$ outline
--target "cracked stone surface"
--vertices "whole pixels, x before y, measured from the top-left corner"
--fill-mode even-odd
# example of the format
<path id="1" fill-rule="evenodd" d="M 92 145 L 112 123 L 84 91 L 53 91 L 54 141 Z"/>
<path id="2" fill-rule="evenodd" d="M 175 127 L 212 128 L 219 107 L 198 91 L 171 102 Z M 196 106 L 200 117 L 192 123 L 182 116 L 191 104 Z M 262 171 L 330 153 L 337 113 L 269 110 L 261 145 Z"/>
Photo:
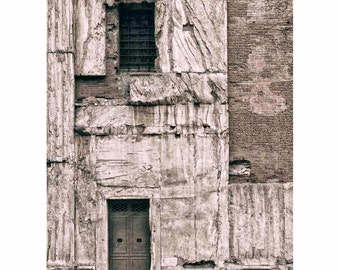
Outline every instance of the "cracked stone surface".
<path id="1" fill-rule="evenodd" d="M 246 0 L 235 1 L 171 0 L 90 0 L 48 1 L 48 87 L 47 91 L 48 113 L 47 132 L 48 224 L 47 269 L 69 270 L 74 268 L 108 270 L 107 200 L 122 198 L 146 198 L 150 200 L 151 262 L 152 269 L 178 270 L 186 267 L 240 270 L 249 266 L 263 268 L 289 270 L 293 265 L 293 248 L 292 121 L 292 1 Z M 155 3 L 155 39 L 157 50 L 154 73 L 124 73 L 119 70 L 119 26 L 118 3 L 138 3 L 142 2 Z"/>

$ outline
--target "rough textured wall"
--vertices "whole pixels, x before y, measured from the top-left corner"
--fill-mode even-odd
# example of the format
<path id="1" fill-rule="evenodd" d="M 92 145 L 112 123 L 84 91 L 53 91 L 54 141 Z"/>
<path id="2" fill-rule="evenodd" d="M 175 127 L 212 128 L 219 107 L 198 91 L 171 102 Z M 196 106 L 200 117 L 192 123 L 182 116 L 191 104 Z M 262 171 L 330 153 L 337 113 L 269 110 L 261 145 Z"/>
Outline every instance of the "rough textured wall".
<path id="1" fill-rule="evenodd" d="M 108 270 L 107 199 L 150 198 L 151 260 L 152 269 L 214 268 L 219 269 L 278 269 L 291 270 L 293 261 L 292 224 L 292 7 L 290 1 L 254 0 L 250 1 L 155 0 L 156 11 L 155 34 L 158 53 L 156 61 L 157 73 L 133 74 L 119 72 L 118 30 L 119 26 L 117 3 L 143 2 L 142 0 L 72 1 L 49 1 L 48 38 L 48 263 L 48 270 L 67 269 Z"/>
<path id="2" fill-rule="evenodd" d="M 82 0 L 74 0 L 75 20 L 75 75 L 86 75 L 91 76 L 105 75 L 105 38 L 106 34 L 105 21 L 105 8 L 103 1 L 93 0 L 84 1 Z"/>
<path id="3" fill-rule="evenodd" d="M 123 73 L 119 71 L 119 23 L 117 2 L 144 2 L 140 1 L 108 1 L 98 8 L 105 8 L 105 19 L 97 29 L 99 34 L 106 27 L 106 55 L 100 67 L 94 52 L 104 44 L 102 38 L 94 39 L 92 30 L 87 30 L 87 40 L 79 32 L 81 28 L 98 19 L 97 12 L 93 12 L 94 19 L 85 18 L 80 11 L 75 12 L 76 19 L 76 44 L 81 43 L 76 49 L 76 68 L 84 68 L 82 56 L 93 57 L 93 74 L 77 72 L 76 83 L 76 109 L 75 118 L 77 175 L 75 185 L 76 207 L 75 241 L 76 251 L 76 264 L 83 269 L 107 270 L 107 220 L 106 200 L 121 198 L 150 198 L 150 222 L 153 232 L 151 238 L 151 269 L 183 269 L 184 264 L 204 267 L 223 266 L 228 253 L 228 243 L 222 239 L 228 239 L 227 197 L 228 163 L 229 149 L 228 141 L 227 44 L 227 1 L 157 0 L 155 4 L 155 38 L 158 54 L 155 62 L 157 73 Z M 89 41 L 95 48 L 93 52 L 87 52 L 83 43 Z M 77 1 L 82 10 L 92 10 L 92 1 L 86 9 Z M 103 64 L 106 68 L 106 74 L 101 73 Z"/>
<path id="4" fill-rule="evenodd" d="M 58 269 L 59 267 L 62 269 L 73 269 L 74 261 L 74 211 L 75 208 L 74 203 L 73 182 L 74 176 L 74 169 L 72 165 L 60 163 L 49 164 L 47 175 L 47 200 L 48 204 L 47 215 L 47 265 L 48 269 Z"/>
<path id="5" fill-rule="evenodd" d="M 71 0 L 64 0 L 52 1 L 48 1 L 48 31 L 47 35 L 48 41 L 47 47 L 48 51 L 47 58 L 47 101 L 48 105 L 47 120 L 47 231 L 47 269 L 73 269 L 75 262 L 74 235 L 74 187 L 73 189 L 75 171 L 74 162 L 74 99 L 75 83 L 74 76 L 73 31 L 72 27 L 73 19 L 73 6 Z"/>
<path id="6" fill-rule="evenodd" d="M 106 29 L 106 58 L 101 60 L 102 65 L 94 70 L 92 74 L 107 75 L 102 77 L 84 76 L 78 76 L 76 80 L 76 93 L 78 102 L 90 97 L 114 99 L 123 103 L 130 102 L 134 104 L 170 104 L 194 102 L 199 103 L 208 103 L 219 102 L 226 103 L 227 61 L 227 2 L 223 0 L 213 1 L 166 0 L 150 1 L 155 3 L 155 38 L 158 54 L 155 64 L 160 76 L 154 76 L 116 72 L 119 68 L 119 30 L 118 9 L 117 2 L 143 2 L 141 1 L 108 1 L 99 8 L 106 9 L 105 19 L 97 29 L 101 33 L 102 29 Z M 97 55 L 86 51 L 84 45 L 77 47 L 77 56 L 82 55 L 92 56 L 94 62 L 97 63 Z M 76 20 L 80 25 L 87 24 L 81 13 L 76 12 Z M 98 38 L 93 46 L 96 46 L 95 51 L 101 48 L 104 41 Z M 84 40 L 81 35 L 76 36 L 76 44 L 83 44 Z M 106 73 L 102 73 L 102 66 L 106 66 Z M 82 74 L 78 72 L 77 75 L 92 75 L 87 73 Z M 80 61 L 76 59 L 76 63 Z"/>
<path id="7" fill-rule="evenodd" d="M 293 269 L 292 216 L 293 182 L 292 153 L 293 148 L 292 119 L 293 115 L 292 88 L 292 1 L 281 0 L 277 1 L 262 0 L 240 1 L 228 0 L 228 75 L 230 146 L 230 168 L 228 205 L 230 229 L 229 241 L 230 255 L 228 262 L 228 269 L 241 269 L 245 265 L 258 265 L 272 269 Z"/>
<path id="8" fill-rule="evenodd" d="M 284 208 L 285 203 L 284 198 L 284 188 L 283 184 L 273 184 L 234 184 L 229 187 L 229 208 L 230 236 L 229 240 L 231 252 L 230 253 L 232 258 L 236 258 L 240 262 L 247 265 L 274 265 L 285 260 L 285 230 L 284 217 L 285 213 Z"/>
<path id="9" fill-rule="evenodd" d="M 243 160 L 250 161 L 250 174 L 245 181 L 264 182 L 287 182 L 292 181 L 292 111 L 293 107 L 292 94 L 292 1 L 286 0 L 273 1 L 267 0 L 244 0 L 238 1 L 228 0 L 228 59 L 229 65 L 228 72 L 230 123 L 230 161 Z M 241 179 L 231 177 L 230 181 L 240 181 Z"/>

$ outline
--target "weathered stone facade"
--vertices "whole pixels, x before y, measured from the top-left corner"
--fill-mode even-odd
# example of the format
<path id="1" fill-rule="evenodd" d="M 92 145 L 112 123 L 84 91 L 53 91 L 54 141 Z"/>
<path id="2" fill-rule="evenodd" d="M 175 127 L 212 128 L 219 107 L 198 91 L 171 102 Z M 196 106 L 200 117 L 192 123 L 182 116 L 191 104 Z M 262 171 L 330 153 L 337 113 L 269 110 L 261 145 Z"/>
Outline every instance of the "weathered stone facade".
<path id="1" fill-rule="evenodd" d="M 48 197 L 48 247 L 47 270 L 63 269 L 108 270 L 108 219 L 107 200 L 141 198 L 150 200 L 151 269 L 213 268 L 218 269 L 293 269 L 292 215 L 292 1 L 176 0 L 48 0 L 48 151 L 47 155 Z M 155 34 L 157 50 L 156 73 L 137 73 L 119 72 L 119 28 L 118 3 L 155 2 Z"/>

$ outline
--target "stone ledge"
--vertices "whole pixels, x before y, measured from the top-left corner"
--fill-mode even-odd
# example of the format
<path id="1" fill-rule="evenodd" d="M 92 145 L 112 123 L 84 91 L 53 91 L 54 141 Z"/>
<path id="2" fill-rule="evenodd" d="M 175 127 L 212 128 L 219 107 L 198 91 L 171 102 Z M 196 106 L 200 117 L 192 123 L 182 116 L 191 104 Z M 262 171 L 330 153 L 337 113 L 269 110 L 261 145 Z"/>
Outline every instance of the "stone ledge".
<path id="1" fill-rule="evenodd" d="M 130 78 L 130 96 L 129 103 L 139 105 L 145 104 L 148 105 L 158 105 L 184 103 L 198 103 L 211 104 L 216 102 L 226 104 L 228 95 L 228 86 L 227 75 L 223 73 L 211 73 L 207 74 L 191 73 L 166 73 L 162 76 L 134 76 Z"/>
<path id="2" fill-rule="evenodd" d="M 196 134 L 200 135 L 209 134 L 223 134 L 228 132 L 228 104 L 217 104 L 196 106 L 193 104 L 186 105 L 160 106 L 145 106 L 141 107 L 129 106 L 90 106 L 78 107 L 76 110 L 76 118 L 75 129 L 79 134 L 86 135 L 122 135 L 126 134 L 133 135 L 150 135 L 173 134 Z"/>

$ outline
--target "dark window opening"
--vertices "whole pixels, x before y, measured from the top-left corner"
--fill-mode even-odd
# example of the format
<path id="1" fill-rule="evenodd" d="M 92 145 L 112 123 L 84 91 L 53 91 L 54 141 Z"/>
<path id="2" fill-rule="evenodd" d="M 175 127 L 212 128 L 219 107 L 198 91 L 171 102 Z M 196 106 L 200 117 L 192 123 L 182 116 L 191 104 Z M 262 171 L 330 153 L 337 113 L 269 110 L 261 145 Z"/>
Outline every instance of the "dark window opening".
<path id="1" fill-rule="evenodd" d="M 155 71 L 156 47 L 154 34 L 155 30 L 154 15 L 155 11 L 154 8 L 154 4 L 146 3 L 140 4 L 119 4 L 120 40 L 119 44 L 120 46 L 120 71 L 141 71 L 148 72 Z"/>

